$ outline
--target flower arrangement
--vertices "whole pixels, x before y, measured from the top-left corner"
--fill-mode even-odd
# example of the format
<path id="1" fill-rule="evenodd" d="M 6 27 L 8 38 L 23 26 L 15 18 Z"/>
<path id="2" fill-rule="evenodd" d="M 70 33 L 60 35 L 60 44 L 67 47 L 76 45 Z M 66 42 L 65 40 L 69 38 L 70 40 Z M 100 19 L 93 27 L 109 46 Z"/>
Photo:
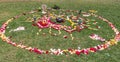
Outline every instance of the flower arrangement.
<path id="1" fill-rule="evenodd" d="M 70 49 L 72 48 L 65 49 L 61 50 L 63 49 L 52 49 L 52 48 L 49 50 L 43 50 L 36 48 L 28 46 L 22 45 L 23 44 L 18 44 L 14 42 L 8 37 L 5 34 L 5 32 L 9 23 L 23 15 L 32 14 L 40 11 L 38 10 L 33 10 L 33 11 L 25 13 L 21 15 L 21 14 L 14 17 L 8 20 L 4 23 L 2 25 L 0 28 L 0 38 L 5 42 L 16 47 L 24 49 L 29 51 L 32 52 L 39 54 L 48 54 L 61 55 L 66 54 L 64 55 L 72 54 L 81 55 L 79 54 L 84 54 L 88 55 L 91 52 L 95 52 L 103 50 L 109 47 L 117 44 L 120 40 L 120 33 L 117 29 L 110 21 L 106 19 L 101 16 L 94 14 L 97 12 L 93 10 L 90 10 L 90 13 L 88 13 L 86 12 L 86 13 L 90 15 L 88 16 L 93 16 L 104 21 L 104 22 L 109 23 L 107 24 L 111 27 L 115 34 L 115 37 L 114 38 L 109 40 L 105 40 L 105 39 L 95 34 L 90 35 L 90 39 L 91 38 L 95 40 L 105 41 L 105 43 L 100 45 L 95 46 L 82 49 Z M 58 23 L 53 22 L 51 19 L 52 18 L 57 18 L 57 15 L 52 13 L 51 14 L 47 13 L 50 11 L 46 10 L 47 9 L 45 5 L 43 6 L 45 6 L 43 16 L 37 19 L 33 18 L 35 19 L 33 20 L 37 22 L 33 23 L 35 27 L 36 26 L 40 28 L 38 29 L 43 29 L 48 28 L 58 30 L 58 31 L 63 30 L 69 33 L 70 33 L 70 34 L 73 40 L 72 33 L 72 32 L 76 31 L 80 32 L 80 30 L 87 28 L 91 28 L 88 25 L 90 24 L 86 24 L 90 21 L 85 22 L 85 19 L 80 17 L 79 15 L 77 18 L 74 18 L 73 16 L 72 20 L 69 16 L 66 15 L 66 17 L 63 17 L 66 21 L 71 23 L 71 26 L 68 26 L 62 25 Z M 74 12 L 78 13 L 79 11 L 68 10 L 64 10 L 59 8 L 60 9 L 54 10 L 56 9 L 50 9 L 53 10 L 57 11 L 62 10 L 60 11 Z M 82 20 L 79 22 L 73 21 L 73 19 L 76 20 Z M 67 38 L 66 34 L 64 37 L 65 38 Z M 83 13 L 84 15 L 85 12 L 80 12 L 82 13 L 81 14 Z M 51 30 L 48 32 L 51 33 Z M 52 16 L 49 15 L 53 14 L 52 15 Z M 91 29 L 93 29 L 92 27 Z"/>

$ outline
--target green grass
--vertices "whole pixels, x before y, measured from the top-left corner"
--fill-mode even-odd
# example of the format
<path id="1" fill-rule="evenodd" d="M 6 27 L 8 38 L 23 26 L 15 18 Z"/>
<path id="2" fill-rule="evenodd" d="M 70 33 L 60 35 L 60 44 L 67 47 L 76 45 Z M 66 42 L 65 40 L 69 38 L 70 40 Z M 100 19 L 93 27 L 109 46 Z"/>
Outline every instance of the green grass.
<path id="1" fill-rule="evenodd" d="M 66 34 L 67 35 L 69 36 L 70 35 L 65 32 L 63 30 L 61 35 L 56 37 L 49 34 L 48 33 L 47 29 L 46 29 L 42 31 L 46 33 L 46 35 L 36 35 L 36 32 L 38 32 L 38 28 L 36 27 L 31 27 L 31 23 L 24 23 L 25 17 L 20 17 L 22 18 L 17 19 L 8 25 L 11 28 L 7 29 L 6 34 L 8 36 L 12 36 L 12 40 L 15 42 L 19 43 L 21 40 L 23 43 L 23 44 L 34 47 L 38 47 L 38 48 L 46 50 L 52 48 L 59 48 L 63 49 L 72 48 L 77 48 L 78 46 L 82 48 L 90 47 L 102 43 L 95 41 L 91 40 L 88 36 L 89 35 L 92 33 L 94 33 L 98 34 L 103 37 L 107 39 L 109 39 L 114 37 L 114 33 L 106 23 L 99 20 L 97 21 L 99 22 L 98 24 L 102 27 L 100 28 L 104 28 L 104 29 L 97 31 L 88 30 L 86 29 L 80 32 L 81 33 L 75 32 L 72 34 L 77 38 L 79 38 L 79 40 L 76 40 L 72 41 L 68 36 L 68 39 L 63 39 L 63 37 L 62 36 Z M 61 8 L 68 9 L 77 10 L 81 9 L 84 11 L 86 11 L 90 9 L 93 9 L 98 11 L 97 15 L 101 15 L 112 22 L 118 29 L 119 31 L 120 29 L 119 25 L 120 21 L 120 3 L 119 5 L 120 1 L 118 0 L 96 0 L 52 0 L 34 1 L 20 1 L 14 0 L 16 1 L 1 1 L 0 4 L 0 26 L 1 26 L 3 22 L 4 22 L 10 18 L 21 13 L 30 11 L 31 10 L 35 9 L 41 6 L 41 4 L 46 4 L 50 7 L 51 7 L 55 4 L 59 5 Z M 0 39 L 0 62 L 120 62 L 120 52 L 119 54 L 120 48 L 119 42 L 118 45 L 116 45 L 111 47 L 106 50 L 97 52 L 98 53 L 91 53 L 88 55 L 83 55 L 83 54 L 79 56 L 75 55 L 67 55 L 69 56 L 62 55 L 58 56 L 52 55 L 40 55 L 33 53 L 30 52 L 23 49 L 17 48 L 10 45 L 4 42 Z M 9 33 L 8 31 L 17 27 L 19 26 L 25 26 L 27 30 L 23 31 Z M 54 30 L 54 32 L 55 32 L 57 33 L 58 32 Z M 42 34 L 42 32 L 39 33 Z"/>

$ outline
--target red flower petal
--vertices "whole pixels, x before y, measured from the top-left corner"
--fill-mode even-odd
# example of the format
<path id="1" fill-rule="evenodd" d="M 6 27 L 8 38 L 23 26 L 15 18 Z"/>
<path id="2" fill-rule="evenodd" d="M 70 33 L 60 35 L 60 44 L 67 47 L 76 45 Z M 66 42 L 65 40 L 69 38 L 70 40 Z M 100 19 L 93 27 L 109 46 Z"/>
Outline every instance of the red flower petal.
<path id="1" fill-rule="evenodd" d="M 79 55 L 80 55 L 81 52 L 80 51 L 76 51 L 76 54 Z"/>
<path id="2" fill-rule="evenodd" d="M 46 51 L 46 54 L 50 53 L 48 52 L 50 51 Z"/>
<path id="3" fill-rule="evenodd" d="M 92 52 L 96 52 L 96 48 L 90 48 L 91 53 Z"/>
<path id="4" fill-rule="evenodd" d="M 89 54 L 87 53 L 89 53 L 87 49 L 84 49 L 80 52 L 87 55 Z"/>
<path id="5" fill-rule="evenodd" d="M 34 49 L 33 51 L 38 54 L 42 54 L 42 53 L 39 49 L 35 48 Z"/>

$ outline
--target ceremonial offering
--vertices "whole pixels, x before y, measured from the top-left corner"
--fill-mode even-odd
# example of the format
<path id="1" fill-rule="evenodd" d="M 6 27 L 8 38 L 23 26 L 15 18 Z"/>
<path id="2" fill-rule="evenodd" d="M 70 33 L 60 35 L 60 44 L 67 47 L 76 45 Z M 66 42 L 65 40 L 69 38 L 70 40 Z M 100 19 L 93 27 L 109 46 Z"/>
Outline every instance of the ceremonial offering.
<path id="1" fill-rule="evenodd" d="M 44 3 L 39 9 L 31 10 L 33 11 L 23 13 L 19 15 L 13 17 L 9 19 L 5 22 L 4 22 L 0 28 L 0 37 L 2 40 L 3 41 L 13 46 L 27 50 L 31 52 L 33 52 L 39 54 L 45 54 L 62 55 L 66 55 L 75 54 L 77 55 L 84 54 L 88 55 L 91 52 L 95 52 L 100 51 L 106 49 L 111 46 L 116 45 L 120 40 L 120 33 L 116 27 L 115 27 L 113 23 L 103 17 L 99 15 L 97 15 L 97 11 L 93 10 L 89 10 L 86 12 L 85 12 L 81 10 L 65 10 L 56 5 L 54 7 L 50 8 L 46 5 Z M 66 39 L 71 38 L 71 41 L 75 40 L 75 38 L 73 34 L 72 33 L 76 32 L 80 34 L 81 34 L 81 31 L 88 30 L 97 30 L 101 29 L 101 26 L 97 25 L 97 20 L 91 19 L 90 18 L 94 17 L 102 21 L 106 22 L 109 26 L 114 32 L 114 37 L 110 39 L 107 39 L 103 37 L 100 37 L 102 36 L 97 34 L 91 33 L 88 37 L 93 40 L 100 41 L 103 43 L 92 47 L 77 49 L 71 48 L 65 49 L 61 48 L 56 49 L 52 48 L 48 50 L 40 49 L 36 47 L 27 46 L 20 43 L 20 44 L 15 42 L 11 40 L 10 36 L 7 36 L 6 33 L 8 25 L 14 21 L 18 21 L 16 20 L 20 18 L 20 17 L 29 15 L 32 14 L 32 16 L 27 18 L 27 19 L 31 25 L 32 26 L 39 29 L 39 33 L 38 31 L 37 34 L 38 36 L 40 31 L 41 33 L 43 29 L 48 29 L 48 31 L 46 35 L 46 33 L 43 33 L 43 35 L 47 37 L 47 35 L 48 34 L 51 34 L 51 36 L 58 36 L 62 34 L 61 30 L 62 31 L 63 31 L 70 35 L 63 35 L 63 37 L 61 38 Z M 27 29 L 26 28 L 22 26 L 20 26 L 15 29 L 12 29 L 8 32 L 12 33 L 11 32 L 23 31 Z M 53 30 L 58 31 L 58 33 L 54 33 Z M 78 36 L 80 40 L 82 38 Z M 34 29 L 35 28 L 31 29 L 34 30 Z M 29 28 L 31 27 L 26 27 Z"/>

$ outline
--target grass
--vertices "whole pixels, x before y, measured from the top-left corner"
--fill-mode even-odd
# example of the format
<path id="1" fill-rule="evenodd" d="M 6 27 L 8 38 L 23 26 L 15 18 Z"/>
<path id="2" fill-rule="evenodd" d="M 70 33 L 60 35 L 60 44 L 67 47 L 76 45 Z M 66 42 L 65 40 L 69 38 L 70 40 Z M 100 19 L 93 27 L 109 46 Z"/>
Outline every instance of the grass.
<path id="1" fill-rule="evenodd" d="M 18 19 L 9 24 L 9 30 L 8 28 L 6 32 L 8 37 L 9 35 L 13 37 L 12 40 L 18 43 L 21 41 L 26 45 L 34 47 L 38 47 L 38 48 L 42 49 L 59 48 L 63 49 L 72 48 L 76 48 L 79 46 L 82 48 L 90 47 L 98 44 L 102 44 L 100 42 L 94 41 L 90 39 L 86 36 L 90 35 L 90 33 L 96 33 L 103 37 L 107 39 L 113 38 L 114 34 L 112 30 L 103 22 L 99 20 L 98 20 L 100 27 L 105 29 L 98 31 L 87 30 L 87 29 L 82 31 L 79 33 L 76 32 L 72 34 L 77 38 L 81 38 L 79 40 L 71 41 L 71 39 L 70 38 L 66 39 L 61 38 L 64 34 L 69 35 L 65 32 L 61 32 L 63 33 L 61 35 L 57 37 L 53 36 L 50 36 L 50 34 L 47 34 L 48 32 L 46 28 L 43 32 L 47 33 L 46 34 L 45 36 L 39 35 L 37 37 L 36 32 L 38 32 L 38 31 L 37 27 L 31 27 L 31 23 L 23 23 L 25 19 L 25 17 L 22 17 Z M 1 0 L 0 5 L 0 25 L 7 20 L 12 17 L 21 13 L 25 12 L 38 8 L 42 4 L 46 4 L 50 7 L 51 7 L 55 4 L 56 4 L 65 9 L 69 9 L 76 10 L 82 9 L 84 11 L 91 9 L 97 10 L 99 15 L 101 15 L 109 20 L 120 30 L 119 24 L 120 22 L 120 7 L 120 1 L 118 0 L 98 0 L 100 1 L 94 0 L 55 0 L 47 0 L 35 1 L 31 0 L 25 1 L 20 1 L 16 0 L 12 1 L 3 1 Z M 120 43 L 117 45 L 111 47 L 106 50 L 95 53 L 91 53 L 88 55 L 83 55 L 83 54 L 79 56 L 75 55 L 71 55 L 67 56 L 63 55 L 58 56 L 52 55 L 40 55 L 33 53 L 27 51 L 23 49 L 17 48 L 7 44 L 0 39 L 0 62 L 120 62 L 120 52 L 119 54 L 120 48 Z M 25 26 L 27 30 L 23 31 L 9 33 L 8 31 L 17 27 L 19 26 Z M 57 34 L 57 31 L 53 31 L 56 32 Z M 42 34 L 42 32 L 39 33 Z"/>

